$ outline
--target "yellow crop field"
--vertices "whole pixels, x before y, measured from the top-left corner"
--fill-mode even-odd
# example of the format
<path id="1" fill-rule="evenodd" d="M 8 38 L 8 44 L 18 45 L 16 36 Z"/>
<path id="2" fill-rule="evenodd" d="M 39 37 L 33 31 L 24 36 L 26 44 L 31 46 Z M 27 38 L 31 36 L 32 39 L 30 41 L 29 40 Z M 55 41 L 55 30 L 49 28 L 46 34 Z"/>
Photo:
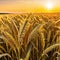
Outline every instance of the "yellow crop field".
<path id="1" fill-rule="evenodd" d="M 0 14 L 0 60 L 60 60 L 60 14 L 58 13 L 23 13 L 19 14 Z"/>

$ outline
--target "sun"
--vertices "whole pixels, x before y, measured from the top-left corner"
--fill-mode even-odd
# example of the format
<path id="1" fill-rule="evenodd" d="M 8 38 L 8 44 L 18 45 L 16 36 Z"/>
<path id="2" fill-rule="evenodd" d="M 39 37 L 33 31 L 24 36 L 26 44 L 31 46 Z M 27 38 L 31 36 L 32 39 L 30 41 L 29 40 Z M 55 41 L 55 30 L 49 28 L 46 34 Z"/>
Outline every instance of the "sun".
<path id="1" fill-rule="evenodd" d="M 49 10 L 51 10 L 53 7 L 53 3 L 51 2 L 47 2 L 46 4 L 46 8 Z"/>

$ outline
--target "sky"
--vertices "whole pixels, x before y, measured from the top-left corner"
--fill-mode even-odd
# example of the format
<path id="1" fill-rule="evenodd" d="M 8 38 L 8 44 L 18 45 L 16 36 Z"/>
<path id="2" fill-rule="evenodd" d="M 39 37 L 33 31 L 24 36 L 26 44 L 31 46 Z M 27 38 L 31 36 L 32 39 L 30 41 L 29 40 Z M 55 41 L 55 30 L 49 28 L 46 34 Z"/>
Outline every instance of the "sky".
<path id="1" fill-rule="evenodd" d="M 60 12 L 60 0 L 0 0 L 0 12 Z"/>

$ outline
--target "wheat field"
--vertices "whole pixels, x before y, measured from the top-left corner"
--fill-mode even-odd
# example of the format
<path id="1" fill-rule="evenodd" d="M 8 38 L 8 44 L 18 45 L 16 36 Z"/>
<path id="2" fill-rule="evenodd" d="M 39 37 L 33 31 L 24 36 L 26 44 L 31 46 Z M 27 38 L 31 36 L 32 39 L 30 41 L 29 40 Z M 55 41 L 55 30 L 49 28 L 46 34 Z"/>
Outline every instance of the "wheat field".
<path id="1" fill-rule="evenodd" d="M 60 60 L 60 14 L 56 13 L 58 14 L 44 14 L 42 13 L 40 14 L 36 13 L 38 14 L 30 13 L 22 14 L 24 13 L 20 14 L 0 14 L 0 60 Z"/>

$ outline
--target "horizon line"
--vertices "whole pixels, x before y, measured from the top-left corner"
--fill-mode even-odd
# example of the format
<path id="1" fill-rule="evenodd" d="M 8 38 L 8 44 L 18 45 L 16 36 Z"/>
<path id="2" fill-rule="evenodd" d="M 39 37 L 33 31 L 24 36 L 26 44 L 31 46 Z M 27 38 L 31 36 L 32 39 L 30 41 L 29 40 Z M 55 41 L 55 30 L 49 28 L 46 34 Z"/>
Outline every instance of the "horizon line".
<path id="1" fill-rule="evenodd" d="M 10 14 L 14 13 L 12 14 L 17 13 L 15 14 L 24 13 L 60 13 L 60 12 L 0 12 L 0 14 Z"/>

